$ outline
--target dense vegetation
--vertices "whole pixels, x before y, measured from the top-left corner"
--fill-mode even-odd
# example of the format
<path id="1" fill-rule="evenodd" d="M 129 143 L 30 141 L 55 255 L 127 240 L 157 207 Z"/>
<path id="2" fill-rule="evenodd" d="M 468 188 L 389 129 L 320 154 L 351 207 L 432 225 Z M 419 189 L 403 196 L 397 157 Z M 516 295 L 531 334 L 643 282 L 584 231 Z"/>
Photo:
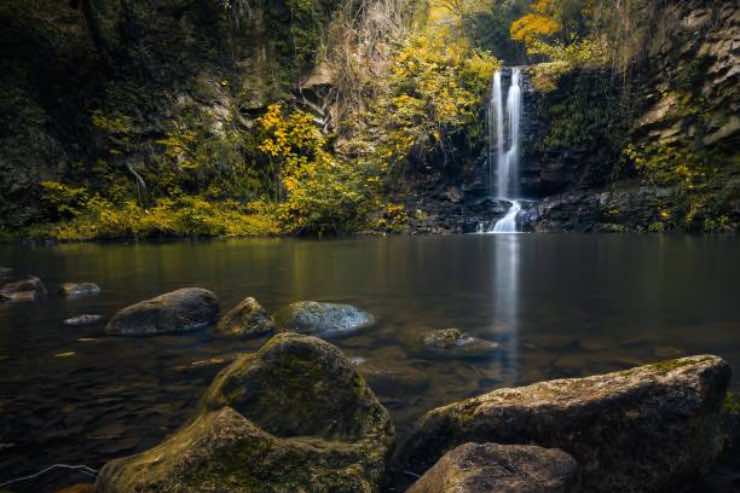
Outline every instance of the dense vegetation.
<path id="1" fill-rule="evenodd" d="M 480 163 L 486 144 L 483 114 L 491 73 L 502 64 L 534 63 L 530 76 L 549 126 L 545 136 L 531 147 L 530 158 L 578 151 L 587 156 L 598 156 L 599 166 L 584 165 L 581 183 L 602 187 L 623 179 L 675 189 L 677 199 L 658 207 L 651 229 L 730 230 L 738 225 L 732 209 L 738 198 L 736 145 L 701 141 L 718 115 L 706 112 L 706 96 L 695 79 L 702 76 L 703 58 L 661 83 L 660 92 L 675 102 L 673 110 L 686 124 L 672 140 L 643 135 L 634 123 L 644 111 L 646 98 L 636 81 L 649 80 L 642 65 L 648 55 L 639 49 L 656 23 L 657 9 L 648 1 L 617 2 L 593 0 L 433 0 L 429 2 L 286 0 L 274 4 L 243 0 L 166 1 L 156 13 L 143 1 L 109 2 L 39 0 L 33 10 L 16 0 L 0 6 L 0 20 L 12 28 L 3 31 L 0 84 L 0 190 L 1 230 L 3 234 L 78 239 L 196 235 L 336 234 L 364 230 L 401 231 L 409 213 L 398 197 L 409 176 L 440 174 L 452 183 Z"/>

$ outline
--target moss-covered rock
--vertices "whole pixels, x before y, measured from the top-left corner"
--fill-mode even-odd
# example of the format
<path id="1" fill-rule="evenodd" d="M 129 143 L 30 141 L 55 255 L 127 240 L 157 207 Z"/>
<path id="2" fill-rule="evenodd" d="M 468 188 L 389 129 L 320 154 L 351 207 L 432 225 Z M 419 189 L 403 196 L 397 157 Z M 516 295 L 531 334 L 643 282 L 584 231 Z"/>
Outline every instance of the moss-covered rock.
<path id="1" fill-rule="evenodd" d="M 312 440 L 308 438 L 285 439 L 269 434 L 229 407 L 197 417 L 195 421 L 153 449 L 132 457 L 111 461 L 101 470 L 96 485 L 98 493 L 158 492 L 163 493 L 200 493 L 210 492 L 253 493 L 274 492 L 287 493 L 292 491 L 364 493 L 376 490 L 358 463 L 361 458 L 356 450 L 344 443 Z"/>
<path id="2" fill-rule="evenodd" d="M 348 304 L 323 303 L 312 301 L 299 301 L 291 304 L 280 310 L 273 316 L 278 327 L 287 330 L 327 338 L 348 335 L 357 331 L 374 325 L 375 319 L 373 315 L 358 308 Z"/>
<path id="3" fill-rule="evenodd" d="M 257 353 L 241 356 L 218 375 L 204 396 L 196 420 L 156 447 L 138 455 L 110 462 L 101 471 L 97 484 L 99 493 L 128 493 L 134 491 L 153 491 L 172 493 L 219 491 L 241 493 L 298 491 L 364 493 L 377 491 L 385 469 L 385 462 L 394 438 L 394 430 L 388 414 L 347 358 L 335 347 L 315 337 L 284 333 L 273 337 Z"/>
<path id="4" fill-rule="evenodd" d="M 405 341 L 406 350 L 416 356 L 435 359 L 475 359 L 489 356 L 499 349 L 498 343 L 471 336 L 455 328 L 433 330 Z"/>
<path id="5" fill-rule="evenodd" d="M 209 410 L 230 406 L 270 433 L 283 437 L 298 436 L 316 436 L 332 440 L 381 440 L 379 451 L 384 448 L 383 444 L 393 433 L 388 415 L 352 364 L 336 347 L 317 338 L 285 332 L 270 339 L 257 353 L 244 355 L 219 374 L 203 397 L 202 407 Z"/>
<path id="6" fill-rule="evenodd" d="M 706 355 L 684 358 L 586 378 L 555 380 L 518 388 L 502 389 L 432 410 L 423 417 L 412 435 L 399 451 L 397 458 L 401 467 L 422 473 L 443 454 L 461 443 L 487 441 L 506 444 L 529 443 L 551 448 L 559 448 L 574 456 L 582 467 L 584 490 L 596 492 L 642 492 L 667 491 L 705 470 L 717 457 L 723 446 L 720 411 L 731 374 L 730 366 L 719 357 Z"/>
<path id="7" fill-rule="evenodd" d="M 215 294 L 208 290 L 200 288 L 183 288 L 132 305 L 121 310 L 112 317 L 105 329 L 106 333 L 113 335 L 132 336 L 138 336 L 188 332 L 205 328 L 217 321 L 219 310 L 218 300 Z"/>
<path id="8" fill-rule="evenodd" d="M 257 300 L 251 297 L 247 297 L 223 316 L 219 321 L 215 329 L 217 334 L 253 337 L 257 337 L 271 335 L 275 329 L 275 324 L 264 309 Z"/>
<path id="9" fill-rule="evenodd" d="M 405 493 L 566 493 L 578 491 L 578 465 L 573 457 L 560 450 L 526 445 L 503 445 L 491 443 L 467 443 L 456 448 L 447 453 Z"/>

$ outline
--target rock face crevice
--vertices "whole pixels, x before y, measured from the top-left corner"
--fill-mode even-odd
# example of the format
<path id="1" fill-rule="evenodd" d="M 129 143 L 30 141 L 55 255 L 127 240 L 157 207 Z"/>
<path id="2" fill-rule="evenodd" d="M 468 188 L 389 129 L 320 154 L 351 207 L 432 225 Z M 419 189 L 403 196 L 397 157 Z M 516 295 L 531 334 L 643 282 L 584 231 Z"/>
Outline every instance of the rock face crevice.
<path id="1" fill-rule="evenodd" d="M 667 491 L 702 473 L 719 456 L 723 445 L 720 411 L 731 373 L 728 364 L 716 356 L 696 356 L 583 379 L 554 380 L 519 388 L 502 389 L 430 411 L 421 419 L 417 428 L 399 450 L 396 457 L 399 467 L 421 473 L 430 467 L 447 451 L 466 442 L 492 442 L 504 444 L 534 444 L 549 448 L 558 448 L 572 455 L 581 467 L 584 491 L 603 492 L 621 491 L 626 492 Z"/>

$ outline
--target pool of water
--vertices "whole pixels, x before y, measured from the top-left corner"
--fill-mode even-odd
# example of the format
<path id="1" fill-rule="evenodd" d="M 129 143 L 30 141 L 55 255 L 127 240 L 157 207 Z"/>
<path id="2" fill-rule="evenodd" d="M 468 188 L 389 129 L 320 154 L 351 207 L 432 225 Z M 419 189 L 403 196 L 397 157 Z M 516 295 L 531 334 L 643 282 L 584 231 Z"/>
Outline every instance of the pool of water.
<path id="1" fill-rule="evenodd" d="M 215 338 L 205 332 L 190 335 L 143 338 L 105 337 L 101 325 L 67 328 L 61 321 L 86 312 L 110 316 L 125 305 L 183 286 L 201 286 L 217 292 L 224 311 L 246 296 L 254 296 L 270 311 L 300 299 L 353 303 L 377 315 L 378 325 L 351 337 L 333 341 L 347 354 L 425 381 L 412 393 L 385 386 L 378 391 L 402 435 L 421 413 L 438 405 L 498 388 L 560 377 L 581 376 L 689 354 L 715 353 L 740 369 L 740 239 L 722 237 L 530 234 L 371 238 L 325 241 L 280 239 L 128 244 L 74 244 L 52 247 L 0 246 L 0 265 L 12 267 L 19 274 L 38 274 L 52 292 L 65 281 L 92 281 L 104 289 L 99 296 L 67 300 L 53 294 L 45 302 L 0 306 L 0 483 L 55 463 L 84 464 L 98 468 L 109 459 L 149 448 L 185 422 L 210 380 L 236 353 L 256 349 L 260 342 Z M 474 335 L 502 343 L 500 352 L 480 361 L 425 360 L 407 355 L 402 342 L 429 329 L 455 327 Z M 33 482 L 22 483 L 12 491 L 45 492 L 85 478 L 72 472 L 56 472 Z M 732 386 L 740 391 L 740 378 Z"/>

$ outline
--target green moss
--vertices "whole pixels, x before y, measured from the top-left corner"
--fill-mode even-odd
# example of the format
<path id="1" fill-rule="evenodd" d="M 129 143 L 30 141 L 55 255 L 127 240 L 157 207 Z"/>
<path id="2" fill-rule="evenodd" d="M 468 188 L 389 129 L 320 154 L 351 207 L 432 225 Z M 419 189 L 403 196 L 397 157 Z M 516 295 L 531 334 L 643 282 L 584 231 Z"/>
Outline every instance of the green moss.
<path id="1" fill-rule="evenodd" d="M 644 368 L 656 371 L 663 375 L 682 367 L 694 365 L 710 360 L 711 358 L 707 357 L 707 358 L 698 359 L 694 358 L 683 358 L 664 361 L 647 365 Z"/>
<path id="2" fill-rule="evenodd" d="M 723 412 L 730 414 L 736 414 L 740 415 L 740 396 L 732 392 L 727 392 L 725 399 L 723 403 Z"/>

